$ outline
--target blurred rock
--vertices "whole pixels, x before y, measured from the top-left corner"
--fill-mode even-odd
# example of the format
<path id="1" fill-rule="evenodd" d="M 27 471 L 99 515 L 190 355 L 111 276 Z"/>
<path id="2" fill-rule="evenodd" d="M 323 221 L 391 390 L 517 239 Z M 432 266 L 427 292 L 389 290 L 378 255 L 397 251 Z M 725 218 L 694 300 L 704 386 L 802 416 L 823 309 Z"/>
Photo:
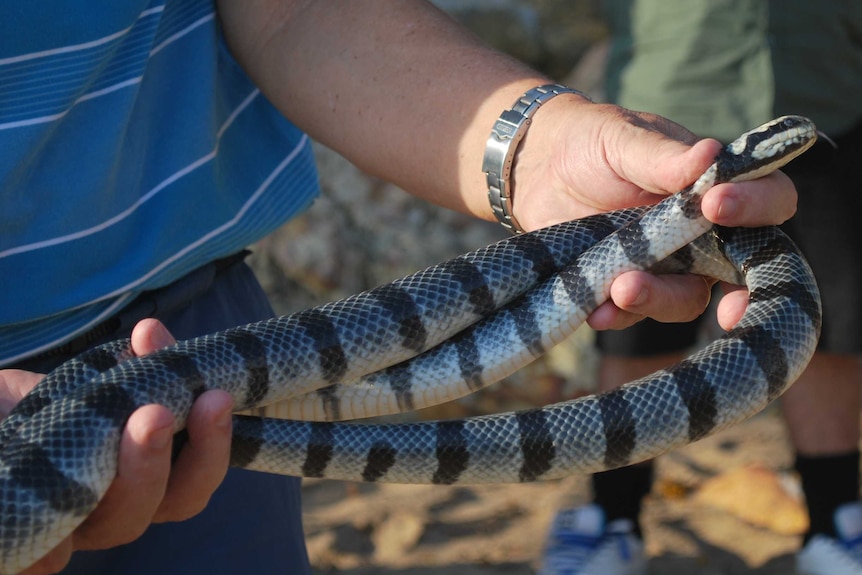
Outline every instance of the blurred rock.
<path id="1" fill-rule="evenodd" d="M 591 46 L 607 37 L 607 29 L 601 17 L 601 0 L 582 0 L 574 2 L 570 0 L 434 0 L 435 4 L 458 20 L 487 43 L 530 64 L 559 80 L 564 78 L 575 66 Z"/>
<path id="2" fill-rule="evenodd" d="M 371 538 L 375 545 L 374 558 L 376 562 L 383 563 L 390 562 L 401 557 L 418 542 L 424 530 L 425 520 L 421 517 L 407 511 L 401 511 L 388 516 L 374 531 Z"/>
<path id="3" fill-rule="evenodd" d="M 777 474 L 771 470 L 759 465 L 750 465 L 727 471 L 704 482 L 697 491 L 694 497 L 695 502 L 725 511 L 753 525 L 766 528 L 781 535 L 800 535 L 808 529 L 808 516 L 798 492 Z"/>

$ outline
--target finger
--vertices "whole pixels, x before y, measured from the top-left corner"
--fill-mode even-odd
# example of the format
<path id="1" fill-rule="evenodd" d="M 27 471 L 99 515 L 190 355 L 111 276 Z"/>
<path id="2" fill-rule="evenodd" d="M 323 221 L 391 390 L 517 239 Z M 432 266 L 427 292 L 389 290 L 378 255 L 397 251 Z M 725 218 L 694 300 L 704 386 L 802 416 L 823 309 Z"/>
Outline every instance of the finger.
<path id="1" fill-rule="evenodd" d="M 642 320 L 645 316 L 624 311 L 619 308 L 610 301 L 608 301 L 599 306 L 587 319 L 587 324 L 593 329 L 598 331 L 609 330 L 619 330 L 627 328 Z"/>
<path id="2" fill-rule="evenodd" d="M 73 548 L 71 537 L 67 537 L 56 547 L 38 561 L 18 575 L 48 575 L 56 573 L 63 569 L 71 559 Z"/>
<path id="3" fill-rule="evenodd" d="M 738 323 L 745 311 L 750 297 L 746 288 L 736 287 L 721 298 L 718 304 L 716 312 L 719 325 L 726 330 L 730 330 Z"/>
<path id="4" fill-rule="evenodd" d="M 35 387 L 45 376 L 41 374 L 15 369 L 0 370 L 0 387 L 3 391 L 0 395 L 0 420 L 5 417 L 26 394 Z"/>
<path id="5" fill-rule="evenodd" d="M 696 142 L 693 135 L 679 126 L 662 118 L 649 115 L 629 116 L 627 132 L 620 137 L 610 140 L 615 143 L 607 151 L 609 162 L 623 179 L 630 181 L 649 193 L 666 194 L 681 190 L 695 181 L 713 162 L 721 147 L 721 143 L 713 139 L 704 139 Z"/>
<path id="6" fill-rule="evenodd" d="M 152 352 L 175 343 L 175 340 L 164 325 L 159 320 L 148 318 L 139 322 L 134 328 L 131 335 L 132 348 L 138 356 L 145 355 Z"/>
<path id="7" fill-rule="evenodd" d="M 610 301 L 623 312 L 642 317 L 647 316 L 661 322 L 682 322 L 691 321 L 703 313 L 710 301 L 711 282 L 703 277 L 694 275 L 655 275 L 645 272 L 634 271 L 622 274 L 612 283 L 610 291 Z M 613 320 L 618 323 L 627 323 L 632 317 L 621 316 Z M 600 316 L 589 324 L 594 327 L 596 322 L 608 320 Z M 614 324 L 613 329 L 619 328 Z"/>
<path id="8" fill-rule="evenodd" d="M 701 209 L 707 219 L 719 225 L 752 227 L 782 224 L 795 214 L 797 206 L 797 193 L 791 180 L 784 173 L 777 171 L 765 177 L 754 180 L 732 184 L 719 184 L 708 191 L 702 200 Z"/>
<path id="9" fill-rule="evenodd" d="M 161 406 L 147 405 L 135 411 L 129 419 L 121 439 L 117 476 L 98 506 L 74 533 L 74 545 L 76 549 L 104 549 L 132 541 L 141 535 L 152 521 L 166 490 L 170 470 L 171 442 L 174 430 L 174 418 L 170 411 Z"/>
<path id="10" fill-rule="evenodd" d="M 232 397 L 224 391 L 209 391 L 197 399 L 190 413 L 187 424 L 188 442 L 181 451 L 175 463 L 164 499 L 154 519 L 156 522 L 184 520 L 197 514 L 205 507 L 211 496 L 226 474 L 230 454 Z"/>

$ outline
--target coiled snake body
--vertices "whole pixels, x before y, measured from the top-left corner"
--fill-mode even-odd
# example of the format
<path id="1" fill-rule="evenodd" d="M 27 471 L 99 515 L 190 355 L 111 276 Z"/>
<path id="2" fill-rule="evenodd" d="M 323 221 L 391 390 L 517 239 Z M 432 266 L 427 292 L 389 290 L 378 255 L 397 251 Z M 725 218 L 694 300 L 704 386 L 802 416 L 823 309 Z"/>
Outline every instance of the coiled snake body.
<path id="1" fill-rule="evenodd" d="M 170 407 L 182 427 L 192 402 L 204 389 L 219 388 L 231 392 L 239 410 L 288 398 L 295 419 L 281 421 L 236 417 L 232 465 L 285 474 L 358 480 L 431 483 L 531 481 L 611 468 L 652 457 L 750 417 L 783 392 L 801 373 L 815 350 L 821 322 L 819 295 L 809 267 L 792 242 L 776 228 L 728 229 L 714 227 L 699 213 L 700 196 L 715 183 L 754 178 L 774 170 L 809 147 L 817 136 L 807 118 L 782 117 L 747 133 L 725 148 L 697 183 L 654 206 L 599 215 L 513 237 L 356 296 L 299 313 L 190 340 L 141 358 L 132 357 L 127 342 L 115 342 L 92 350 L 58 367 L 0 425 L 0 573 L 16 573 L 36 561 L 84 521 L 115 476 L 119 438 L 126 419 L 139 406 L 154 402 Z M 700 273 L 748 286 L 751 298 L 744 316 L 733 330 L 689 359 L 610 393 L 525 411 L 453 421 L 384 425 L 330 422 L 421 407 L 476 390 L 516 370 L 571 333 L 606 298 L 611 280 L 631 269 Z"/>

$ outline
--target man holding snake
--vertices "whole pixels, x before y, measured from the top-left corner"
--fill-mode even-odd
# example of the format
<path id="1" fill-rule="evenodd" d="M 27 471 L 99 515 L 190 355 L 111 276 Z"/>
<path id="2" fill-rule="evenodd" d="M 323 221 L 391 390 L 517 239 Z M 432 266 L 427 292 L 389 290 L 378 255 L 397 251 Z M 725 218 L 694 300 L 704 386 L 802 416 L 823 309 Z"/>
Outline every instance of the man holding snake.
<path id="1" fill-rule="evenodd" d="M 366 171 L 393 182 L 423 199 L 485 219 L 494 219 L 482 165 L 491 126 L 520 96 L 551 82 L 541 74 L 486 47 L 429 4 L 420 1 L 349 3 L 278 1 L 138 0 L 121 4 L 10 1 L 0 9 L 0 285 L 6 304 L 0 311 L 0 392 L 5 414 L 48 369 L 89 346 L 131 333 L 135 352 L 143 355 L 171 341 L 171 334 L 184 338 L 263 318 L 272 313 L 238 252 L 308 206 L 317 191 L 309 136 L 337 150 Z M 128 422 L 122 443 L 118 476 L 100 507 L 69 538 L 27 573 L 308 573 L 309 568 L 302 538 L 298 480 L 226 469 L 230 431 L 230 401 L 222 392 L 207 392 L 197 400 L 188 425 L 189 442 L 171 465 L 172 416 L 160 406 L 141 407 Z M 516 150 L 506 207 L 526 230 L 606 210 L 652 202 L 691 183 L 709 165 L 720 146 L 659 117 L 595 103 L 568 90 L 543 102 Z M 612 300 L 590 316 L 595 329 L 621 328 L 649 315 L 666 322 L 691 319 L 705 308 L 709 294 L 701 277 L 666 279 L 630 272 L 613 283 Z M 718 224 L 752 226 L 782 223 L 795 212 L 796 193 L 787 177 L 777 173 L 758 181 L 713 187 L 702 201 L 705 217 Z M 734 292 L 720 307 L 723 325 L 730 326 L 741 314 L 745 298 Z"/>

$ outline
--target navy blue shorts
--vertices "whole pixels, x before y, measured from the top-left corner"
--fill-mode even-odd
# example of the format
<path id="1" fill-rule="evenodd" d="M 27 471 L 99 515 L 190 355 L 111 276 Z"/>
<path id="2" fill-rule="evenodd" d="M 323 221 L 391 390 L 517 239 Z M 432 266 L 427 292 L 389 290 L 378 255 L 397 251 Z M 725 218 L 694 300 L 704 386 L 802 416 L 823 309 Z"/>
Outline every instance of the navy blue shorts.
<path id="1" fill-rule="evenodd" d="M 141 538 L 129 544 L 105 551 L 77 552 L 63 575 L 121 574 L 126 575 L 165 575 L 310 574 L 301 520 L 300 479 L 230 468 L 226 478 L 202 513 L 187 521 L 152 525 Z M 153 316 L 163 321 L 177 339 L 185 339 L 239 325 L 272 317 L 274 313 L 252 272 L 245 264 L 234 261 L 222 269 L 212 266 L 194 272 L 170 287 L 141 297 L 124 313 L 120 330 L 104 337 L 105 341 L 128 336 L 128 330 L 140 317 Z M 43 372 L 66 357 L 56 354 L 41 358 L 42 365 L 27 364 L 19 366 Z"/>
<path id="2" fill-rule="evenodd" d="M 818 350 L 831 353 L 850 354 L 862 353 L 862 298 L 859 294 L 862 283 L 862 251 L 858 246 L 858 214 L 862 212 L 862 185 L 859 181 L 857 163 L 862 155 L 862 123 L 835 139 L 837 149 L 822 141 L 782 169 L 793 180 L 799 195 L 797 214 L 782 227 L 798 245 L 811 265 L 820 288 L 823 307 L 823 329 Z M 597 349 L 610 356 L 637 357 L 685 351 L 696 344 L 700 326 L 698 321 L 688 324 L 666 324 L 645 320 L 626 330 L 601 332 L 596 334 Z"/>

